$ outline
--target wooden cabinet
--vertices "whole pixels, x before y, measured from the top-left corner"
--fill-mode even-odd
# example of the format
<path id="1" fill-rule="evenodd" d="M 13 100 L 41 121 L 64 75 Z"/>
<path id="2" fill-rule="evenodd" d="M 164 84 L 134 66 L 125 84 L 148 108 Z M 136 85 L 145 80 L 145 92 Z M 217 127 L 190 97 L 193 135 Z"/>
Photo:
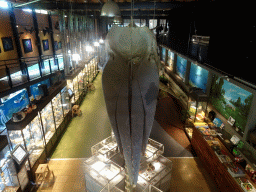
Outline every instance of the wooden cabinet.
<path id="1" fill-rule="evenodd" d="M 219 190 L 225 192 L 243 192 L 243 190 L 240 186 L 235 180 L 228 172 L 226 166 L 221 163 L 214 151 L 203 137 L 203 135 L 195 128 L 193 128 L 193 134 L 191 142 L 193 148 L 204 165 L 205 168 L 211 176 L 212 178 L 215 182 Z"/>

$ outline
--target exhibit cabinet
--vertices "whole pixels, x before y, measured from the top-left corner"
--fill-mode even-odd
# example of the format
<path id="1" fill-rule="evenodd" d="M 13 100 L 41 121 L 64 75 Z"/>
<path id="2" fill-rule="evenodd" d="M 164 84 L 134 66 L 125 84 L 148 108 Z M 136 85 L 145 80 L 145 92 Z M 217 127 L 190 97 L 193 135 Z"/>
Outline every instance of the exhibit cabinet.
<path id="1" fill-rule="evenodd" d="M 18 175 L 15 167 L 14 162 L 11 156 L 10 149 L 8 143 L 7 137 L 5 135 L 1 135 L 0 138 L 0 192 L 4 191 L 17 192 L 20 187 L 19 181 L 18 179 Z"/>
<path id="2" fill-rule="evenodd" d="M 36 108 L 29 113 L 22 119 L 18 121 L 13 121 L 13 118 L 9 120 L 6 124 L 7 131 L 10 144 L 12 150 L 14 150 L 16 146 L 21 145 L 27 150 L 29 154 L 27 166 L 27 170 L 34 170 L 40 162 L 43 162 L 50 153 L 56 143 L 58 137 L 62 132 L 67 123 L 67 119 L 71 120 L 68 116 L 71 108 L 69 98 L 67 94 L 66 80 L 56 87 L 53 92 L 49 93 L 49 95 L 41 99 Z"/>

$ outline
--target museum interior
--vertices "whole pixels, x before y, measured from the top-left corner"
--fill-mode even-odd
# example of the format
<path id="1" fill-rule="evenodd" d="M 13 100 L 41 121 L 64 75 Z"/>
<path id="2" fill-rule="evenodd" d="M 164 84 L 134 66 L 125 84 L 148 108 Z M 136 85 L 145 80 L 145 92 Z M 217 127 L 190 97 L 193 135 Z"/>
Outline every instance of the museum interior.
<path id="1" fill-rule="evenodd" d="M 193 191 L 214 192 L 240 191 L 251 192 L 256 191 L 256 83 L 252 72 L 254 59 L 252 48 L 255 43 L 256 26 L 251 21 L 253 15 L 252 6 L 234 2 L 230 5 L 224 5 L 217 0 L 49 0 L 0 0 L 0 172 L 0 192 L 33 192 L 37 191 L 54 192 L 173 192 Z M 121 95 L 129 92 L 126 100 L 114 100 Z M 142 130 L 142 136 L 135 137 L 136 130 Z M 128 82 L 127 86 L 122 86 L 124 82 Z M 243 12 L 244 6 L 247 11 Z"/>

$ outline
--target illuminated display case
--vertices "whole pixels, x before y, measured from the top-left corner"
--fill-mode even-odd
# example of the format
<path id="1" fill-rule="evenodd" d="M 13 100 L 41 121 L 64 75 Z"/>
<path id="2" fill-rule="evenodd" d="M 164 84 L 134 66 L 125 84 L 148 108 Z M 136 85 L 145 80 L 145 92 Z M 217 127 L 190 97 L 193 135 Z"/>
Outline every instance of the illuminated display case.
<path id="1" fill-rule="evenodd" d="M 120 155 L 114 135 L 112 134 L 111 136 L 105 139 L 92 147 L 91 150 L 93 156 L 84 162 L 84 168 L 87 190 L 90 192 L 94 191 L 109 192 L 115 191 L 120 192 L 125 192 L 125 183 L 126 175 L 124 167 L 124 158 Z M 163 145 L 149 138 L 148 144 L 146 148 L 146 155 L 141 157 L 141 162 L 139 174 L 138 181 L 135 191 L 152 192 L 166 192 L 170 190 L 170 183 L 172 166 L 172 162 L 166 158 L 162 156 L 164 149 Z"/>
<path id="2" fill-rule="evenodd" d="M 8 130 L 8 133 L 12 148 L 14 149 L 17 145 L 21 145 L 25 147 L 29 153 L 29 157 L 31 168 L 34 164 L 40 156 L 44 150 L 45 142 L 43 136 L 42 128 L 41 126 L 41 122 L 38 116 L 36 116 L 24 129 L 18 130 Z"/>
<path id="3" fill-rule="evenodd" d="M 57 129 L 62 122 L 63 122 L 64 118 L 62 104 L 61 98 L 61 94 L 60 93 L 58 94 L 52 99 L 52 103 L 54 115 L 55 119 L 56 127 Z"/>
<path id="4" fill-rule="evenodd" d="M 70 99 L 67 87 L 64 87 L 61 91 L 61 95 L 62 103 L 61 101 L 63 108 L 64 116 L 66 116 L 71 109 L 71 104 L 69 99 Z"/>
<path id="5" fill-rule="evenodd" d="M 188 111 L 191 119 L 195 122 L 203 122 L 205 118 L 206 108 L 207 108 L 208 96 L 201 90 L 203 89 L 197 88 L 191 88 L 190 90 L 188 104 Z"/>
<path id="6" fill-rule="evenodd" d="M 12 159 L 10 154 L 10 150 L 6 136 L 1 135 L 0 138 L 1 147 L 0 150 L 0 191 L 5 191 L 16 192 L 20 186 L 19 183 L 16 170 Z"/>
<path id="7" fill-rule="evenodd" d="M 79 95 L 81 95 L 84 91 L 84 75 L 83 70 L 78 74 L 77 79 L 78 77 L 78 81 Z"/>
<path id="8" fill-rule="evenodd" d="M 45 136 L 46 144 L 47 144 L 52 137 L 56 130 L 55 131 L 55 126 L 53 113 L 52 106 L 51 102 L 47 104 L 42 110 L 42 111 L 38 112 L 40 113 L 41 121 L 42 119 L 43 128 Z"/>

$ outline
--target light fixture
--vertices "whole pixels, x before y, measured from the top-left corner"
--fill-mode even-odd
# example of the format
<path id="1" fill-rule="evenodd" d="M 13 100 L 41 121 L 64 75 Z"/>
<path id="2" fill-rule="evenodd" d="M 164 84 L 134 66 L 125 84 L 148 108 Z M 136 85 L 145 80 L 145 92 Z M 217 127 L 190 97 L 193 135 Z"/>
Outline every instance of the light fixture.
<path id="1" fill-rule="evenodd" d="M 0 3 L 0 7 L 5 9 L 8 8 L 8 2 L 4 1 L 1 0 Z"/>
<path id="2" fill-rule="evenodd" d="M 103 5 L 101 12 L 101 16 L 113 17 L 116 16 L 121 16 L 121 13 L 119 8 L 116 2 L 112 1 L 113 0 L 108 0 L 108 2 Z"/>
<path id="3" fill-rule="evenodd" d="M 94 46 L 98 47 L 99 46 L 101 45 L 97 42 L 94 42 Z"/>
<path id="4" fill-rule="evenodd" d="M 102 40 L 101 38 L 99 41 L 100 44 L 103 44 L 104 42 L 103 38 Z"/>
<path id="5" fill-rule="evenodd" d="M 87 45 L 86 48 L 87 53 L 88 52 L 92 52 L 93 50 L 93 48 L 91 46 Z"/>
<path id="6" fill-rule="evenodd" d="M 78 54 L 73 54 L 72 56 L 72 60 L 77 61 L 81 60 L 80 55 Z"/>
<path id="7" fill-rule="evenodd" d="M 115 16 L 113 22 L 113 24 L 118 24 L 116 25 L 122 24 L 123 20 L 122 20 L 121 16 Z"/>

